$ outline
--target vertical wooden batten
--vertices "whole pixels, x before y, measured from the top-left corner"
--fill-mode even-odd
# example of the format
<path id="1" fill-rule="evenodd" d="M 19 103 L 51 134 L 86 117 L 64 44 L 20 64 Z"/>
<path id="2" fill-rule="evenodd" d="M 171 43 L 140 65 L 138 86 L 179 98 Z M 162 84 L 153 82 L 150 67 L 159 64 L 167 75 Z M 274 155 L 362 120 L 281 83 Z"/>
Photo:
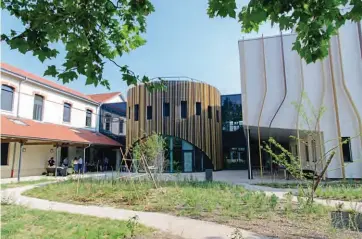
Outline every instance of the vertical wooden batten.
<path id="1" fill-rule="evenodd" d="M 220 93 L 216 88 L 205 83 L 186 80 L 178 80 L 176 81 L 165 81 L 166 86 L 166 90 L 149 92 L 144 85 L 138 85 L 128 90 L 128 107 L 131 107 L 130 117 L 127 114 L 127 125 L 128 133 L 126 137 L 126 144 L 128 149 L 132 148 L 133 144 L 144 137 L 153 133 L 158 133 L 166 136 L 173 136 L 187 141 L 195 146 L 205 153 L 212 161 L 215 170 L 222 170 L 222 136 L 221 132 L 222 128 L 221 121 L 221 106 Z M 185 119 L 181 118 L 181 101 L 187 101 L 187 116 Z M 163 106 L 164 102 L 170 103 L 170 117 L 163 117 Z M 135 122 L 134 115 L 134 105 L 139 103 L 139 120 Z M 196 102 L 201 102 L 201 116 L 196 116 Z M 147 106 L 152 106 L 152 119 L 147 120 Z M 208 107 L 212 106 L 211 119 L 208 118 Z M 217 117 L 219 117 L 219 121 L 217 123 Z"/>

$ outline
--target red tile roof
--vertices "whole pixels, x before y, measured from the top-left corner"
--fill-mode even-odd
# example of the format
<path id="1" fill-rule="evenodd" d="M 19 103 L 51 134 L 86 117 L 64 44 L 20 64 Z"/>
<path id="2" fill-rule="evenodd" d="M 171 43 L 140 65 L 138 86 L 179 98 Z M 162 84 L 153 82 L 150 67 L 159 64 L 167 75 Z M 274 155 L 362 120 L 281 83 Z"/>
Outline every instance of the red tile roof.
<path id="1" fill-rule="evenodd" d="M 48 123 L 44 123 L 22 118 L 17 118 L 9 116 L 1 115 L 1 130 L 0 132 L 2 137 L 7 137 L 27 139 L 44 141 L 59 142 L 69 143 L 90 144 L 104 145 L 117 146 L 121 146 L 121 144 L 113 140 L 102 134 L 87 130 Z"/>
<path id="2" fill-rule="evenodd" d="M 113 92 L 109 93 L 95 94 L 93 94 L 87 95 L 95 101 L 101 103 L 103 103 L 108 100 L 114 97 L 115 96 L 119 95 L 122 93 L 120 92 Z"/>
<path id="3" fill-rule="evenodd" d="M 98 103 L 92 99 L 92 98 L 86 95 L 72 89 L 56 83 L 52 81 L 45 79 L 41 77 L 25 71 L 10 65 L 6 63 L 1 62 L 0 64 L 1 68 L 12 73 L 14 73 L 23 77 L 26 77 L 32 80 L 45 85 L 55 88 L 62 91 L 93 102 Z"/>

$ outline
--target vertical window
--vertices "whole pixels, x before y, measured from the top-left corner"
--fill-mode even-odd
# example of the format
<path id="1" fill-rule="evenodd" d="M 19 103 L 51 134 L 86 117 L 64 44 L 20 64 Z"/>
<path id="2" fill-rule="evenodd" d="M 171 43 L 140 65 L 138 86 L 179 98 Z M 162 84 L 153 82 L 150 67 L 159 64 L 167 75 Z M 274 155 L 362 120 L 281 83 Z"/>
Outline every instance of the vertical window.
<path id="1" fill-rule="evenodd" d="M 306 161 L 309 162 L 310 161 L 309 158 L 309 147 L 307 143 L 305 146 L 305 147 Z"/>
<path id="2" fill-rule="evenodd" d="M 187 119 L 187 101 L 181 101 L 181 118 L 185 119 L 186 117 Z"/>
<path id="3" fill-rule="evenodd" d="M 105 117 L 105 129 L 106 131 L 110 131 L 111 129 L 111 116 L 110 114 L 106 114 Z"/>
<path id="4" fill-rule="evenodd" d="M 92 111 L 90 110 L 86 110 L 86 125 L 87 127 L 91 127 L 92 119 Z"/>
<path id="5" fill-rule="evenodd" d="M 1 143 L 1 166 L 8 165 L 8 155 L 9 147 L 9 143 Z"/>
<path id="6" fill-rule="evenodd" d="M 123 134 L 123 130 L 124 122 L 121 118 L 119 121 L 119 134 Z"/>
<path id="7" fill-rule="evenodd" d="M 163 112 L 163 116 L 165 117 L 169 117 L 170 115 L 170 104 L 166 102 L 164 102 Z"/>
<path id="8" fill-rule="evenodd" d="M 43 97 L 39 95 L 35 95 L 34 100 L 33 115 L 33 119 L 35 120 L 42 121 L 43 105 Z"/>
<path id="9" fill-rule="evenodd" d="M 8 111 L 12 111 L 13 107 L 13 106 L 14 88 L 4 85 L 2 85 L 1 92 L 1 109 L 4 110 Z"/>
<path id="10" fill-rule="evenodd" d="M 313 162 L 317 162 L 317 151 L 316 146 L 317 148 L 316 141 L 317 140 L 312 140 L 312 152 Z"/>
<path id="11" fill-rule="evenodd" d="M 196 115 L 201 115 L 201 102 L 196 102 Z"/>
<path id="12" fill-rule="evenodd" d="M 147 115 L 147 120 L 151 120 L 152 118 L 152 106 L 147 106 L 147 113 L 146 111 Z"/>
<path id="13" fill-rule="evenodd" d="M 351 151 L 351 142 L 350 144 L 351 140 L 350 137 L 342 137 L 342 148 L 343 152 L 344 162 L 351 162 L 353 161 Z"/>
<path id="14" fill-rule="evenodd" d="M 137 121 L 139 120 L 139 104 L 135 104 L 134 107 L 134 120 Z"/>
<path id="15" fill-rule="evenodd" d="M 64 103 L 63 112 L 63 122 L 70 122 L 71 120 L 71 104 L 67 103 Z"/>
<path id="16" fill-rule="evenodd" d="M 208 118 L 211 119 L 212 119 L 212 107 L 210 106 L 208 106 Z"/>
<path id="17" fill-rule="evenodd" d="M 219 121 L 219 110 L 216 110 L 216 119 L 218 123 Z"/>

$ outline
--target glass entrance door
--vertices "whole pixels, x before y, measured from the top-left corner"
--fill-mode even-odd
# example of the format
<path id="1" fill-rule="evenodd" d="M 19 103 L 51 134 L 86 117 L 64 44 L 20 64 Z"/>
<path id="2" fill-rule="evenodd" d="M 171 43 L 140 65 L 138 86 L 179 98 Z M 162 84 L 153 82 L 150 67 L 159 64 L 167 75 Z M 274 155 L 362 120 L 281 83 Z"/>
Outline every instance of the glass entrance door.
<path id="1" fill-rule="evenodd" d="M 184 168 L 184 172 L 192 172 L 193 165 L 192 164 L 193 152 L 191 151 L 184 151 L 183 154 Z"/>

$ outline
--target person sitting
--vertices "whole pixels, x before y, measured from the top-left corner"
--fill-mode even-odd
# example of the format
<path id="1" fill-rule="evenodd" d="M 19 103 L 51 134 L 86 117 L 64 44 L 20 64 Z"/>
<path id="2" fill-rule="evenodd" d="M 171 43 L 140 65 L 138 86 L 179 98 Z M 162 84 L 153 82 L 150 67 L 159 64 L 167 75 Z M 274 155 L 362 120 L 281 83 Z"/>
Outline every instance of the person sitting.
<path id="1" fill-rule="evenodd" d="M 53 157 L 51 157 L 48 161 L 48 167 L 55 167 L 55 162 Z"/>

